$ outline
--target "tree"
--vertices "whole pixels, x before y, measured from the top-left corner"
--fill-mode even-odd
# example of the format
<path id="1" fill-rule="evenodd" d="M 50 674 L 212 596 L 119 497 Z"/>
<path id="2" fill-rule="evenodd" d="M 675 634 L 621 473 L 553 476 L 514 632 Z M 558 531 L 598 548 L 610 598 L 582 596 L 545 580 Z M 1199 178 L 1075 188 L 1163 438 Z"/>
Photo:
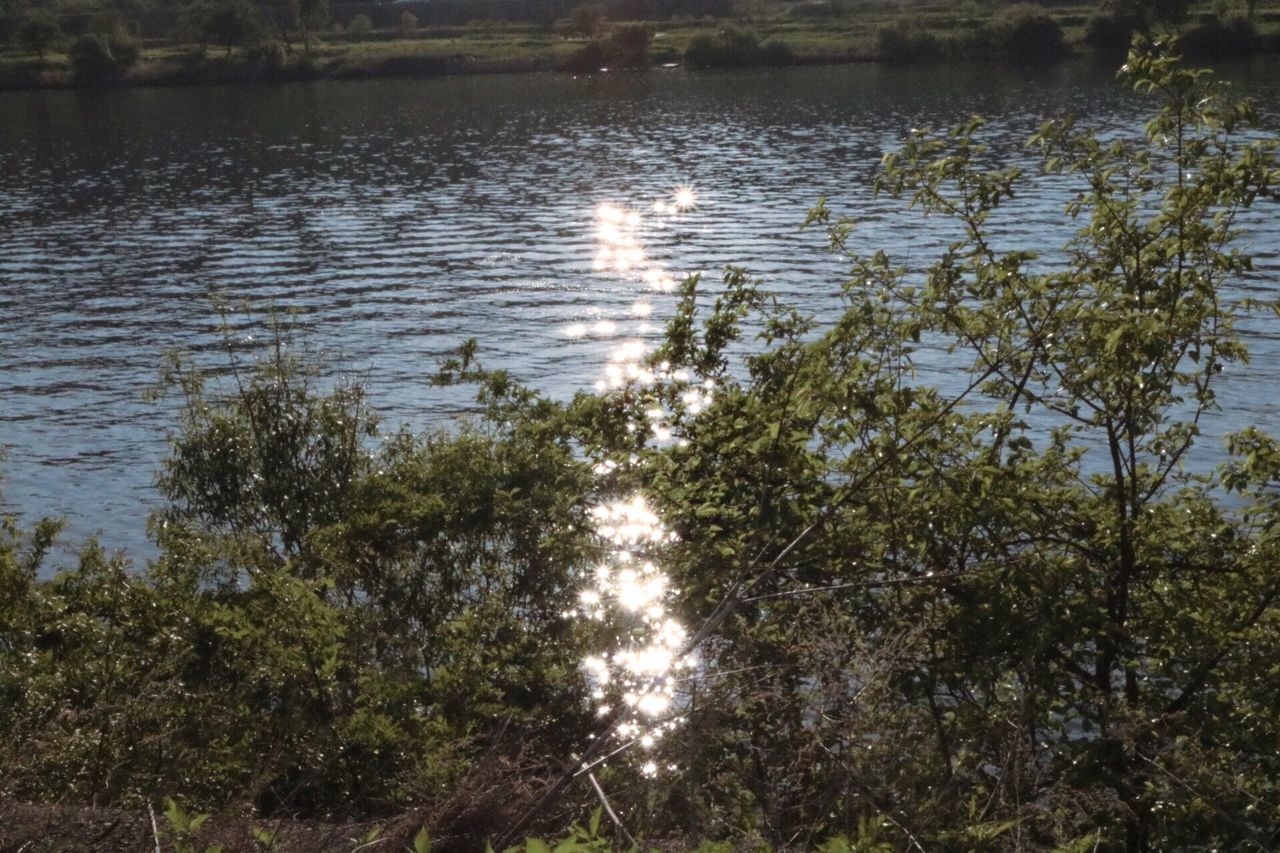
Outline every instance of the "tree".
<path id="1" fill-rule="evenodd" d="M 653 38 L 653 28 L 646 24 L 629 23 L 616 26 L 610 33 L 606 47 L 606 53 L 609 58 L 609 62 L 617 67 L 629 68 L 646 67 L 649 63 L 649 53 Z"/>
<path id="2" fill-rule="evenodd" d="M 211 8 L 204 19 L 203 32 L 205 41 L 222 45 L 225 50 L 225 56 L 230 57 L 232 50 L 237 47 L 245 47 L 257 41 L 261 33 L 261 27 L 256 8 L 241 0 L 227 0 Z"/>
<path id="3" fill-rule="evenodd" d="M 366 37 L 372 29 L 372 21 L 367 15 L 359 14 L 352 18 L 348 26 L 348 33 L 358 39 Z"/>
<path id="4" fill-rule="evenodd" d="M 1054 18 L 1041 7 L 1030 4 L 1018 4 L 1002 9 L 987 28 L 989 35 L 1001 53 L 1017 62 L 1041 63 L 1061 60 L 1068 52 L 1061 27 Z"/>
<path id="5" fill-rule="evenodd" d="M 406 10 L 399 17 L 397 27 L 402 34 L 407 34 L 411 33 L 417 29 L 419 25 L 418 17 L 410 11 Z"/>
<path id="6" fill-rule="evenodd" d="M 1274 847 L 1280 818 L 1276 660 L 1280 659 L 1280 449 L 1256 430 L 1232 439 L 1234 458 L 1211 479 L 1184 468 L 1224 368 L 1246 356 L 1223 285 L 1248 271 L 1249 259 L 1232 247 L 1236 216 L 1257 200 L 1276 196 L 1275 144 L 1238 138 L 1256 116 L 1154 47 L 1143 46 L 1129 57 L 1126 78 L 1160 105 L 1143 136 L 1104 142 L 1069 121 L 1050 122 L 1035 136 L 1044 172 L 1080 186 L 1067 212 L 1080 226 L 1058 262 L 999 248 L 999 219 L 1009 198 L 1028 190 L 1021 170 L 991 167 L 979 119 L 940 135 L 919 132 L 885 160 L 878 187 L 932 215 L 954 218 L 960 237 L 923 275 L 853 249 L 853 227 L 820 206 L 813 215 L 851 262 L 842 311 L 821 324 L 780 304 L 742 271 L 731 270 L 713 299 L 691 279 L 651 368 L 686 371 L 688 378 L 627 387 L 608 398 L 633 428 L 608 431 L 616 487 L 648 491 L 679 538 L 666 560 L 687 624 L 708 626 L 698 652 L 706 675 L 686 688 L 686 723 L 666 738 L 680 765 L 648 810 L 636 804 L 631 831 L 656 834 L 671 824 L 766 845 L 809 843 L 874 822 L 901 846 L 925 849 L 1157 849 Z M 947 394 L 911 379 L 920 345 L 949 352 L 965 387 Z M 655 409 L 678 442 L 662 448 L 637 447 Z M 708 382 L 715 390 L 711 405 L 691 408 L 685 396 Z M 749 328 L 760 333 L 754 348 L 736 343 Z"/>
<path id="7" fill-rule="evenodd" d="M 17 41 L 25 50 L 37 54 L 39 60 L 43 62 L 46 50 L 58 43 L 62 36 L 61 29 L 56 18 L 46 11 L 32 11 L 23 17 L 16 30 Z"/>
<path id="8" fill-rule="evenodd" d="M 83 35 L 72 44 L 69 54 L 73 79 L 79 83 L 93 85 L 112 81 L 138 61 L 140 49 L 136 40 L 125 30 L 118 28 L 106 33 L 94 33 Z"/>
<path id="9" fill-rule="evenodd" d="M 298 19 L 301 26 L 304 46 L 304 50 L 309 52 L 311 48 L 311 35 L 314 30 L 322 29 L 329 19 L 331 11 L 329 0 L 298 0 Z"/>
<path id="10" fill-rule="evenodd" d="M 570 30 L 581 37 L 589 39 L 593 39 L 603 32 L 606 16 L 604 8 L 598 4 L 586 3 L 574 7 L 570 13 Z"/>

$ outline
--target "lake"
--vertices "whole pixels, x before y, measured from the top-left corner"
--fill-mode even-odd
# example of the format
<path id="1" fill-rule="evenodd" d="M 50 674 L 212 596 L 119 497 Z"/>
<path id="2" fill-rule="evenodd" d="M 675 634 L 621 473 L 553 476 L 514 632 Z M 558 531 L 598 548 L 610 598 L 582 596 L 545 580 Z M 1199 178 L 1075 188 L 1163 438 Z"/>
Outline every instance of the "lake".
<path id="1" fill-rule="evenodd" d="M 157 500 L 151 484 L 174 419 L 174 402 L 145 402 L 168 350 L 182 350 L 204 365 L 222 364 L 214 296 L 300 310 L 308 345 L 333 365 L 367 376 L 375 403 L 390 424 L 443 425 L 467 410 L 466 394 L 427 385 L 439 361 L 467 337 L 478 337 L 484 364 L 504 367 L 556 396 L 592 385 L 608 348 L 625 338 L 654 335 L 672 299 L 648 289 L 641 268 L 672 275 L 742 264 L 809 312 L 829 310 L 845 270 L 818 231 L 800 228 L 817 199 L 860 221 L 855 246 L 888 250 L 915 266 L 927 265 L 954 232 L 870 191 L 879 156 L 913 127 L 944 126 L 975 112 L 989 117 L 992 147 L 1009 162 L 1028 158 L 1021 142 L 1045 119 L 1068 112 L 1115 132 L 1135 132 L 1148 106 L 1113 80 L 1112 69 L 1076 62 L 1037 72 L 956 66 L 910 69 L 860 65 L 696 74 L 676 70 L 590 76 L 542 75 L 294 84 L 278 86 L 0 94 L 0 442 L 5 448 L 3 506 L 24 516 L 65 515 L 73 544 L 98 531 L 105 546 L 146 557 L 145 516 Z M 1229 377 L 1206 446 L 1220 458 L 1217 436 L 1247 424 L 1275 424 L 1280 328 L 1258 318 L 1243 324 L 1254 360 Z M 1042 180 L 1012 204 L 999 229 L 1007 247 L 1052 248 L 1071 231 L 1062 214 L 1067 184 Z M 1280 209 L 1266 201 L 1243 224 L 1258 267 L 1237 294 L 1280 297 Z M 621 272 L 598 257 L 596 212 L 605 203 L 636 212 L 631 227 L 644 260 Z M 1273 117 L 1280 102 L 1280 61 L 1269 58 L 1229 70 L 1232 80 Z M 678 187 L 693 187 L 697 206 L 677 213 L 668 207 Z M 946 383 L 946 363 L 933 363 L 934 376 Z"/>

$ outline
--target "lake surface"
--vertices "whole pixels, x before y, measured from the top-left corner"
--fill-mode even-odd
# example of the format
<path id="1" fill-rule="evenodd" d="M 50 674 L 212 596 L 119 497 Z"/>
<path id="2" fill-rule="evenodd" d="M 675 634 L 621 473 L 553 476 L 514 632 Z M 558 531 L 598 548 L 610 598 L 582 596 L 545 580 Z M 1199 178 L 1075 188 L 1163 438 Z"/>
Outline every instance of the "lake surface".
<path id="1" fill-rule="evenodd" d="M 862 222 L 854 244 L 925 265 L 952 233 L 869 191 L 877 160 L 912 127 L 944 126 L 975 112 L 990 117 L 992 146 L 1008 161 L 1025 159 L 1022 142 L 1044 119 L 1072 111 L 1090 124 L 1128 133 L 1138 128 L 1147 107 L 1099 67 L 1077 63 L 1046 71 L 995 71 L 983 68 L 898 69 L 854 66 L 708 74 L 674 71 L 581 77 L 543 75 L 280 85 L 273 87 L 0 94 L 0 445 L 5 445 L 3 507 L 26 516 L 66 515 L 71 543 L 99 531 L 104 546 L 146 556 L 145 516 L 157 499 L 151 484 L 174 419 L 174 403 L 143 401 L 168 351 L 178 349 L 211 366 L 222 363 L 212 295 L 301 310 L 308 344 L 335 365 L 367 374 L 375 401 L 388 421 L 424 427 L 446 423 L 467 408 L 466 395 L 427 386 L 438 361 L 469 336 L 479 338 L 486 365 L 507 367 L 536 386 L 564 396 L 595 381 L 608 348 L 627 338 L 654 334 L 671 300 L 648 290 L 639 270 L 717 271 L 725 264 L 744 265 L 807 310 L 820 314 L 831 306 L 845 266 L 827 252 L 822 233 L 799 228 L 818 198 Z M 1255 358 L 1230 377 L 1210 433 L 1277 423 L 1280 325 L 1253 319 L 1244 325 Z M 1051 248 L 1065 239 L 1063 182 L 1043 181 L 1013 204 L 1002 228 L 1006 246 Z M 1280 206 L 1263 202 L 1244 225 L 1259 271 L 1241 286 L 1254 295 L 1280 297 Z M 646 256 L 633 270 L 599 269 L 596 210 L 603 203 L 636 211 L 632 229 Z M 1270 59 L 1230 70 L 1237 86 L 1273 116 L 1280 105 L 1280 63 Z M 686 212 L 656 211 L 683 185 L 695 188 L 698 206 Z M 947 365 L 932 365 L 944 383 Z"/>

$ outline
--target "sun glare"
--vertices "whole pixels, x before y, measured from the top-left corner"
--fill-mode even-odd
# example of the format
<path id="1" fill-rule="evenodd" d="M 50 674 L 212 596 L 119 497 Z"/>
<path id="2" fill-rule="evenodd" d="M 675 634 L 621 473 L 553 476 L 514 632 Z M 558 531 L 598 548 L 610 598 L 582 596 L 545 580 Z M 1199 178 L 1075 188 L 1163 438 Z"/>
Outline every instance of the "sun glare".
<path id="1" fill-rule="evenodd" d="M 622 712 L 611 734 L 622 746 L 637 745 L 646 752 L 658 748 L 664 734 L 680 723 L 676 685 L 695 664 L 695 656 L 687 650 L 688 632 L 670 612 L 672 584 L 662 565 L 663 551 L 677 539 L 640 492 L 605 499 L 590 510 L 590 518 L 604 553 L 600 561 L 583 575 L 572 614 L 596 623 L 611 637 L 610 648 L 585 657 L 581 663 L 598 716 Z M 696 381 L 689 371 L 652 359 L 651 346 L 644 337 L 656 327 L 647 321 L 658 309 L 649 299 L 637 294 L 621 322 L 606 318 L 574 322 L 562 328 L 566 338 L 612 339 L 595 388 L 598 393 L 645 394 L 644 423 L 627 425 L 629 431 L 647 430 L 646 441 L 655 447 L 688 442 L 676 432 L 682 416 L 698 414 L 713 402 L 714 382 Z M 594 209 L 594 270 L 603 275 L 615 275 L 655 292 L 668 293 L 676 289 L 676 280 L 663 265 L 651 261 L 642 239 L 646 224 L 639 209 L 603 202 Z M 652 215 L 666 217 L 692 210 L 698 205 L 695 191 L 686 185 L 652 204 Z M 634 451 L 627 458 L 598 460 L 592 470 L 605 483 L 639 461 Z M 646 777 L 659 774 L 659 764 L 648 760 L 639 768 Z"/>

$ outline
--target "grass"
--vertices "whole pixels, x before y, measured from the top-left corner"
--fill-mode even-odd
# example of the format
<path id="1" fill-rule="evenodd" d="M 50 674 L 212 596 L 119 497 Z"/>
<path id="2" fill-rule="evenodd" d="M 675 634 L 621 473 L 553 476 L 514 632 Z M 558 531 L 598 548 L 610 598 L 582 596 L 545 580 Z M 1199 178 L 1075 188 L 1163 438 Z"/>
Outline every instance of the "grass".
<path id="1" fill-rule="evenodd" d="M 332 77 L 413 76 L 437 74 L 556 70 L 584 45 L 586 40 L 566 38 L 546 26 L 501 22 L 480 22 L 458 27 L 427 26 L 408 33 L 395 30 L 374 30 L 357 40 L 340 31 L 320 34 L 307 55 L 297 46 L 281 67 L 270 70 L 238 48 L 228 59 L 221 48 L 212 47 L 202 59 L 192 47 L 159 43 L 146 45 L 140 63 L 127 74 L 125 82 L 145 85 Z M 754 32 L 763 41 L 778 39 L 788 45 L 800 63 L 877 61 L 877 31 L 906 17 L 941 40 L 964 38 L 988 23 L 1001 6 L 931 2 L 901 5 L 870 3 L 783 3 L 770 0 L 743 0 L 740 14 L 724 19 L 679 19 L 651 22 L 656 33 L 651 54 L 654 63 L 678 62 L 688 44 L 698 35 L 713 34 L 729 25 Z M 0 89 L 69 85 L 70 74 L 66 53 L 50 52 L 43 63 L 11 47 L 0 53 Z M 1093 5 L 1048 7 L 1075 52 L 1087 52 L 1081 41 Z M 1255 19 L 1260 34 L 1280 43 L 1280 0 L 1273 0 L 1258 8 Z M 1191 20 L 1214 9 L 1206 2 L 1192 10 Z"/>

